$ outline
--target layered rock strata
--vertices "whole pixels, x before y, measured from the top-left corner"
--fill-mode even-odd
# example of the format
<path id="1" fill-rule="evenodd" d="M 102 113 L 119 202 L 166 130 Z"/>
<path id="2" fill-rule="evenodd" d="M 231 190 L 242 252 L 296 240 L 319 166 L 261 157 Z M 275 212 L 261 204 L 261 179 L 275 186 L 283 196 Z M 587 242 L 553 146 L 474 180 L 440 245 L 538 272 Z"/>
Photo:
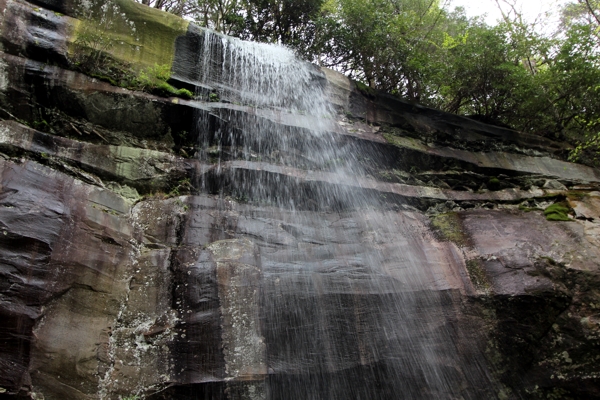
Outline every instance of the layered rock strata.
<path id="1" fill-rule="evenodd" d="M 170 66 L 172 85 L 194 89 L 198 99 L 167 98 L 120 87 L 78 71 L 75 62 L 82 35 L 103 21 L 87 18 L 96 10 L 78 1 L 0 1 L 2 38 L 0 65 L 0 323 L 0 396 L 10 398 L 80 399 L 143 396 L 149 398 L 273 399 L 286 398 L 400 398 L 599 398 L 599 265 L 600 171 L 564 160 L 570 146 L 433 110 L 362 88 L 334 71 L 314 69 L 315 82 L 326 86 L 339 114 L 328 130 L 337 143 L 356 155 L 364 173 L 350 183 L 340 182 L 332 172 L 338 159 L 326 164 L 313 163 L 300 146 L 293 150 L 273 146 L 268 152 L 252 153 L 258 146 L 235 121 L 273 126 L 279 135 L 303 135 L 314 124 L 311 118 L 284 110 L 262 109 L 207 97 L 217 86 L 196 77 L 204 31 L 184 21 L 125 0 L 113 2 L 119 16 L 107 34 L 119 37 L 107 51 L 112 60 L 140 69 L 157 64 Z M 457 385 L 441 393 L 422 377 L 409 346 L 435 356 L 430 363 Z M 547 221 L 543 209 L 560 202 L 571 215 L 568 221 Z M 377 207 L 358 209 L 347 201 L 347 192 L 358 193 Z M 326 205 L 317 198 L 325 189 L 340 195 Z M 240 141 L 250 150 L 250 156 L 239 154 Z"/>

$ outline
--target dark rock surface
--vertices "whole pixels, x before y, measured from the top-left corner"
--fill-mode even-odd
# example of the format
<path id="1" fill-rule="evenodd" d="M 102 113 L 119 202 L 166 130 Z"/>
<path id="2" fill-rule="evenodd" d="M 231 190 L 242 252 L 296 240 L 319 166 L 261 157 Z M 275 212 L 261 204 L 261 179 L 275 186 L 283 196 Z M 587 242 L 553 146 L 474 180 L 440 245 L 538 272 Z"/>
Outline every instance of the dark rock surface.
<path id="1" fill-rule="evenodd" d="M 0 398 L 61 399 L 116 399 L 137 395 L 152 399 L 363 399 L 600 398 L 600 275 L 600 171 L 564 160 L 570 146 L 430 109 L 379 93 L 360 91 L 354 83 L 333 71 L 313 69 L 314 82 L 326 86 L 339 115 L 327 125 L 330 135 L 362 167 L 359 174 L 342 183 L 332 171 L 338 160 L 323 162 L 309 156 L 314 143 L 299 140 L 291 150 L 281 138 L 303 137 L 315 122 L 314 117 L 202 98 L 219 82 L 198 82 L 198 50 L 203 44 L 202 29 L 124 0 L 116 2 L 128 20 L 161 28 L 131 33 L 142 44 L 139 57 L 131 54 L 128 43 L 115 45 L 110 56 L 135 68 L 170 61 L 173 85 L 198 89 L 199 99 L 166 98 L 118 87 L 74 70 L 73 53 L 85 1 L 1 1 L 0 118 Z M 547 221 L 542 210 L 556 202 L 568 208 L 572 219 L 564 222 Z M 260 143 L 244 134 L 250 125 L 277 132 Z M 442 373 L 448 381 L 431 382 L 424 365 Z M 363 208 L 350 201 L 349 193 L 362 196 Z"/>

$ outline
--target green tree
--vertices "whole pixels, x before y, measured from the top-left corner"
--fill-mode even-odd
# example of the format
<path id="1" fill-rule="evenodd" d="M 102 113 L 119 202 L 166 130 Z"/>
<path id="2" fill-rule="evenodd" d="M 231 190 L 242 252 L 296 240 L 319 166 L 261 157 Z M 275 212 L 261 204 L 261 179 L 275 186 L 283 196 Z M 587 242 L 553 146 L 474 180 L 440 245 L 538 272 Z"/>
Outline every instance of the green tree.
<path id="1" fill-rule="evenodd" d="M 313 23 L 322 6 L 324 0 L 135 0 L 145 5 L 190 18 L 200 25 L 227 34 L 250 40 L 283 44 L 298 48 L 303 41 L 310 40 Z"/>
<path id="2" fill-rule="evenodd" d="M 192 14 L 196 11 L 196 6 L 199 1 L 185 0 L 135 0 L 138 2 L 151 7 L 169 12 L 176 15 L 182 16 L 186 16 Z"/>
<path id="3" fill-rule="evenodd" d="M 566 38 L 560 45 L 553 63 L 548 72 L 552 80 L 549 85 L 552 92 L 557 118 L 557 127 L 569 138 L 577 140 L 580 144 L 572 155 L 571 159 L 597 163 L 600 146 L 600 104 L 598 100 L 600 96 L 600 56 L 597 38 L 594 34 L 594 26 L 577 24 L 570 27 L 566 34 Z"/>
<path id="4" fill-rule="evenodd" d="M 568 3 L 564 6 L 561 12 L 561 22 L 563 27 L 568 27 L 574 24 L 600 26 L 600 0 L 577 0 L 576 2 Z"/>
<path id="5" fill-rule="evenodd" d="M 439 95 L 434 101 L 434 105 L 448 112 L 474 116 L 483 121 L 493 123 L 501 123 L 513 126 L 520 124 L 522 128 L 529 117 L 527 109 L 532 101 L 544 94 L 537 90 L 536 76 L 538 65 L 530 52 L 523 52 L 517 44 L 511 41 L 510 29 L 504 23 L 493 28 L 481 23 L 472 23 L 460 42 L 454 41 L 451 46 L 446 45 L 444 49 L 443 62 L 440 66 L 440 73 L 434 76 L 439 88 Z"/>
<path id="6" fill-rule="evenodd" d="M 436 42 L 440 41 L 442 37 L 440 28 L 446 19 L 446 14 L 437 0 L 338 0 L 334 6 L 326 2 L 330 12 L 322 13 L 315 25 L 319 34 L 312 47 L 305 52 L 314 60 L 318 60 L 323 65 L 336 68 L 356 79 L 364 82 L 370 86 L 419 101 L 427 97 L 425 79 L 429 58 L 422 56 L 435 52 Z"/>
<path id="7" fill-rule="evenodd" d="M 535 26 L 524 21 L 511 0 L 496 0 L 512 6 L 497 26 L 489 26 L 477 19 L 468 19 L 460 9 L 448 13 L 438 0 L 137 0 L 147 5 L 188 16 L 202 25 L 246 39 L 284 44 L 292 47 L 309 60 L 334 68 L 372 87 L 451 112 L 475 117 L 487 122 L 508 125 L 522 131 L 546 136 L 566 138 L 579 145 L 573 156 L 589 163 L 600 148 L 600 59 L 600 0 L 574 0 L 563 8 L 560 30 L 552 37 L 537 33 Z"/>
<path id="8" fill-rule="evenodd" d="M 301 47 L 303 42 L 309 40 L 314 31 L 314 22 L 323 4 L 323 0 L 247 0 L 245 10 L 245 28 L 238 34 L 243 38 L 263 42 L 278 43 L 294 47 Z"/>
<path id="9" fill-rule="evenodd" d="M 228 35 L 238 35 L 243 29 L 245 23 L 243 13 L 246 3 L 244 0 L 205 0 L 203 1 L 197 1 L 197 6 L 195 12 L 192 16 L 195 22 L 201 26 L 209 28 Z"/>

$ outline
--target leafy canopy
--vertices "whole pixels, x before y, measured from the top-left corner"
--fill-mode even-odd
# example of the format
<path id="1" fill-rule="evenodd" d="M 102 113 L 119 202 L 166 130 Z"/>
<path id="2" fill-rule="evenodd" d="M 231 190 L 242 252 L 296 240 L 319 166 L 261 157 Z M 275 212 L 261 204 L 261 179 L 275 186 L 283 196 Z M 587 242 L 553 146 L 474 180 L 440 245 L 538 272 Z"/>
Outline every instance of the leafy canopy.
<path id="1" fill-rule="evenodd" d="M 510 12 L 503 14 L 503 22 L 490 27 L 478 19 L 468 19 L 460 8 L 449 13 L 439 0 L 139 0 L 145 4 L 183 15 L 204 26 L 249 40 L 281 43 L 291 47 L 308 60 L 338 70 L 371 87 L 450 112 L 470 116 L 486 122 L 509 126 L 524 132 L 568 140 L 577 145 L 571 159 L 594 163 L 600 147 L 600 0 L 573 0 L 562 8 L 560 26 L 555 33 L 542 35 L 518 13 L 514 0 L 496 0 L 510 6 Z"/>

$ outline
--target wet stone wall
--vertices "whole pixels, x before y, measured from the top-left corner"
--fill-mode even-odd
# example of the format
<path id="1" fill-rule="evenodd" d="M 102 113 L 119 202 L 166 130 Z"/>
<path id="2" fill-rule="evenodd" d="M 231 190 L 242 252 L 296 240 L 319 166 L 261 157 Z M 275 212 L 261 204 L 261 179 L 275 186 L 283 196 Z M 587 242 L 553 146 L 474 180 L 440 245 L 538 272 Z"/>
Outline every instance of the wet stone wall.
<path id="1" fill-rule="evenodd" d="M 158 96 L 156 91 L 120 86 L 115 77 L 83 71 L 76 63 L 83 45 L 79 35 L 107 23 L 101 2 L 0 0 L 0 398 L 21 399 L 502 399 L 599 399 L 600 245 L 600 171 L 566 161 L 570 145 L 447 114 L 364 88 L 335 72 L 304 63 L 284 48 L 247 43 L 206 31 L 183 20 L 128 0 L 107 1 L 117 17 L 103 34 L 115 44 L 106 50 L 104 72 L 124 70 L 134 74 L 156 64 L 171 68 L 170 85 L 192 91 L 192 98 Z"/>

